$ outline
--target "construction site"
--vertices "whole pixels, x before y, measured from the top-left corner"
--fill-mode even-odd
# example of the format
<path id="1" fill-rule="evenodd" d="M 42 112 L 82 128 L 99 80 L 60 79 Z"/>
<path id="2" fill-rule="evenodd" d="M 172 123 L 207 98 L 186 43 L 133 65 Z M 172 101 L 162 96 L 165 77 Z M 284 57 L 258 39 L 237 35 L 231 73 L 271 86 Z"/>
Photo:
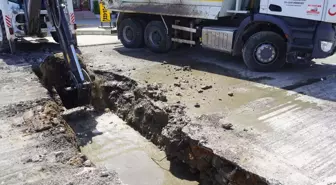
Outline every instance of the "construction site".
<path id="1" fill-rule="evenodd" d="M 104 3 L 112 11 L 118 11 L 117 30 L 109 35 L 76 35 L 76 25 L 71 20 L 73 9 L 72 5 L 63 6 L 65 12 L 53 1 L 46 0 L 47 8 L 37 15 L 52 17 L 51 24 L 44 18 L 48 27 L 48 35 L 33 37 L 35 27 L 12 32 L 6 23 L 7 17 L 1 13 L 0 22 L 0 123 L 0 184 L 9 185 L 205 185 L 331 185 L 336 184 L 335 128 L 336 88 L 335 40 L 326 40 L 330 37 L 336 39 L 335 29 L 328 29 L 331 18 L 320 20 L 299 21 L 295 28 L 291 27 L 291 36 L 276 30 L 284 24 L 275 22 L 264 25 L 264 21 L 258 21 L 253 33 L 247 28 L 240 33 L 240 26 L 235 29 L 224 26 L 215 21 L 215 17 L 222 15 L 209 14 L 203 4 L 192 4 L 195 9 L 186 16 L 181 12 L 178 22 L 172 15 L 158 15 L 175 7 L 175 12 L 180 12 L 174 2 L 162 10 L 158 4 L 137 5 L 120 1 Z M 224 10 L 219 7 L 230 6 L 225 12 L 236 15 L 246 13 L 236 1 L 226 4 L 222 1 L 211 1 L 211 12 Z M 312 45 L 311 50 L 304 48 L 305 52 L 300 51 L 308 40 Z M 300 15 L 293 15 L 293 20 L 282 19 L 293 24 Z M 328 8 L 314 5 L 318 2 L 309 2 L 323 12 Z M 243 5 L 254 7 L 254 2 L 241 1 Z M 238 24 L 243 25 L 245 19 L 237 18 Z M 263 15 L 255 13 L 256 19 L 263 19 Z M 315 44 L 316 39 L 324 39 L 319 45 Z M 30 38 L 17 37 L 18 32 Z M 28 18 L 34 14 L 21 13 Z M 5 5 L 0 4 L 0 9 L 3 13 Z M 246 34 L 254 40 L 245 40 Z M 270 43 L 254 44 L 265 40 Z M 182 3 L 180 9 L 190 4 Z M 216 18 L 222 23 L 227 19 Z M 307 25 L 312 25 L 309 29 L 302 29 Z M 241 38 L 245 46 L 239 46 Z M 175 30 L 193 33 L 184 34 Z M 66 17 L 69 13 L 71 24 Z M 30 5 L 28 0 L 23 5 Z"/>

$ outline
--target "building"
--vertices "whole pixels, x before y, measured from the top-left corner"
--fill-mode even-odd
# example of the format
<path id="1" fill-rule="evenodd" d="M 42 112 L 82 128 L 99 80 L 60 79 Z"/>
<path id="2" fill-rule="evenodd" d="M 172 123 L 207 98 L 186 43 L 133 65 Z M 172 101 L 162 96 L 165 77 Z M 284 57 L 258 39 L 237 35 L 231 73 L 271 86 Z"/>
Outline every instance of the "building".
<path id="1" fill-rule="evenodd" d="M 98 16 L 99 18 L 99 15 L 95 15 L 93 12 L 94 12 L 94 1 L 98 1 L 96 0 L 72 0 L 73 2 L 76 19 L 76 20 L 89 19 L 96 19 L 97 17 Z"/>
<path id="2" fill-rule="evenodd" d="M 74 10 L 77 11 L 93 11 L 93 1 L 95 0 L 73 0 Z"/>

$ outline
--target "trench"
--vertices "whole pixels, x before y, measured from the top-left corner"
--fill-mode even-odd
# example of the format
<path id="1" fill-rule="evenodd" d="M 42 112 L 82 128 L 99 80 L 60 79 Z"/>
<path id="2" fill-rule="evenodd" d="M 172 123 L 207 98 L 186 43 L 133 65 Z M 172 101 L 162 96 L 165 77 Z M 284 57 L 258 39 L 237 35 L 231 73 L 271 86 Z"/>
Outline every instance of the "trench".
<path id="1" fill-rule="evenodd" d="M 167 160 L 165 152 L 161 150 L 142 136 L 117 116 L 111 112 L 105 113 L 94 113 L 90 111 L 77 110 L 70 113 L 66 113 L 65 117 L 68 123 L 73 129 L 77 135 L 81 152 L 85 155 L 96 165 L 103 166 L 112 171 L 116 171 L 123 183 L 131 185 L 194 185 L 198 184 L 198 176 L 189 172 L 187 165 L 175 162 L 171 162 Z"/>
<path id="2" fill-rule="evenodd" d="M 183 131 L 183 127 L 191 123 L 191 119 L 186 115 L 185 106 L 179 103 L 168 104 L 165 93 L 158 84 L 143 86 L 130 78 L 110 72 L 98 71 L 89 72 L 95 76 L 93 86 L 91 103 L 93 110 L 83 109 L 74 109 L 65 114 L 66 119 L 76 134 L 81 150 L 95 163 L 117 171 L 121 175 L 121 179 L 128 184 L 176 184 L 187 185 L 191 184 L 234 185 L 259 185 L 270 184 L 264 178 L 244 170 L 237 165 L 217 155 L 209 148 L 202 146 L 201 142 L 188 137 Z"/>

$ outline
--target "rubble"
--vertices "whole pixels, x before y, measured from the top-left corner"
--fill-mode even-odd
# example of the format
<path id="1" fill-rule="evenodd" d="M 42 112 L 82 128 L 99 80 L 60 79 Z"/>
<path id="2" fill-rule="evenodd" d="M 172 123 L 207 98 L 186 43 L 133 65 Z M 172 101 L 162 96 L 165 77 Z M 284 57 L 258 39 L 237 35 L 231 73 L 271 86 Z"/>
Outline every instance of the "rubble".
<path id="1" fill-rule="evenodd" d="M 233 128 L 233 124 L 229 123 L 224 123 L 226 124 L 222 124 L 222 128 L 224 128 L 226 130 L 233 130 L 232 126 Z"/>
<path id="2" fill-rule="evenodd" d="M 205 85 L 200 88 L 203 90 L 207 90 L 212 88 L 212 85 Z"/>
<path id="3" fill-rule="evenodd" d="M 92 162 L 89 160 L 87 160 L 82 164 L 86 167 L 91 167 L 92 166 Z"/>
<path id="4" fill-rule="evenodd" d="M 191 71 L 191 67 L 189 66 L 183 66 L 183 71 Z"/>
<path id="5" fill-rule="evenodd" d="M 181 84 L 179 83 L 174 83 L 174 86 L 177 87 L 181 87 Z"/>

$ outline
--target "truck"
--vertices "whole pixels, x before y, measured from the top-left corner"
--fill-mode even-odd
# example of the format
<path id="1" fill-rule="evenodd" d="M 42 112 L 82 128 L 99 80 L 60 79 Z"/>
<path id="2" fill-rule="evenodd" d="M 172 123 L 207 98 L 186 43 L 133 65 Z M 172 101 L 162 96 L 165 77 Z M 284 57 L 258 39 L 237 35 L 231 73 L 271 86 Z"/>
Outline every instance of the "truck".
<path id="1" fill-rule="evenodd" d="M 49 17 L 48 19 L 48 12 L 43 2 L 44 1 L 37 1 L 37 3 L 27 3 L 31 1 L 25 0 L 1 0 L 0 5 L 0 51 L 10 51 L 13 53 L 15 52 L 15 48 L 16 42 L 27 37 L 34 37 L 43 38 L 51 35 L 55 42 L 59 43 L 59 38 L 55 26 Z M 76 36 L 76 30 L 75 17 L 72 0 L 63 0 L 61 1 L 64 6 L 64 10 L 67 16 L 66 17 L 71 32 L 76 45 L 77 41 Z M 31 20 L 30 17 L 35 17 Z"/>
<path id="2" fill-rule="evenodd" d="M 201 45 L 201 47 L 228 53 L 234 56 L 242 56 L 244 62 L 249 69 L 254 71 L 267 72 L 279 70 L 287 63 L 305 62 L 320 58 L 327 58 L 335 53 L 336 39 L 336 2 L 331 0 L 209 0 L 104 0 L 109 10 L 118 13 L 117 24 L 118 38 L 126 48 L 139 48 L 145 46 L 155 53 L 164 53 L 169 51 L 177 44 L 187 44 L 193 46 Z"/>

